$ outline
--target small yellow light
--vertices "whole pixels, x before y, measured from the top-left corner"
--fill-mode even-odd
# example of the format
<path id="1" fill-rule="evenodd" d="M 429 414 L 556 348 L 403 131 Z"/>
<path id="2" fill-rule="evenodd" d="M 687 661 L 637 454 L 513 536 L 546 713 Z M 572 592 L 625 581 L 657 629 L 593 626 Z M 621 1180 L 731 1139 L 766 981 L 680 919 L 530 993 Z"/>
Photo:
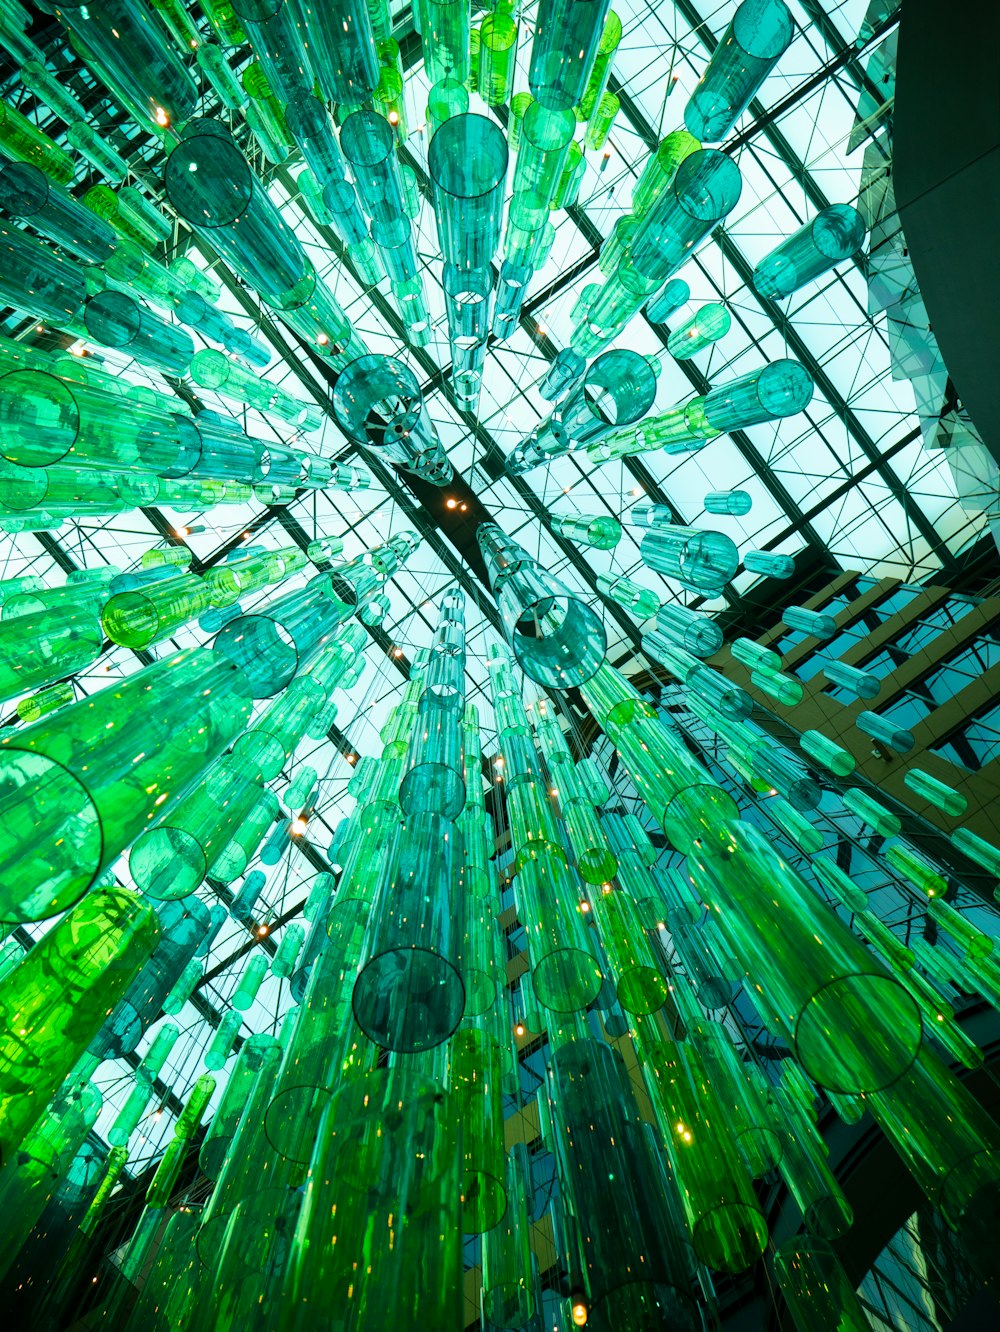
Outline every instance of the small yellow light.
<path id="1" fill-rule="evenodd" d="M 258 929 L 257 933 L 259 938 L 260 936 L 262 938 L 267 936 L 269 932 L 267 924 L 262 924 Z"/>
<path id="2" fill-rule="evenodd" d="M 307 820 L 300 816 L 298 816 L 292 820 L 290 828 L 290 835 L 293 837 L 301 836 L 307 831 Z"/>
<path id="3" fill-rule="evenodd" d="M 588 1310 L 586 1306 L 582 1301 L 576 1300 L 572 1306 L 572 1319 L 575 1326 L 582 1327 L 586 1325 L 588 1317 Z"/>
<path id="4" fill-rule="evenodd" d="M 168 127 L 170 123 L 170 119 L 168 114 L 165 109 L 157 106 L 155 114 L 156 123 L 162 127 Z"/>
<path id="5" fill-rule="evenodd" d="M 457 505 L 457 500 L 453 498 L 446 499 L 446 507 L 449 509 L 455 509 Z"/>
<path id="6" fill-rule="evenodd" d="M 324 333 L 320 333 L 317 339 L 318 345 L 325 346 L 329 344 L 329 339 L 328 335 Z"/>
<path id="7" fill-rule="evenodd" d="M 590 904 L 584 899 L 580 904 L 580 908 L 581 912 L 585 913 L 589 913 L 590 909 Z"/>
<path id="8" fill-rule="evenodd" d="M 400 659 L 403 655 L 403 648 L 398 647 L 393 650 L 393 656 Z"/>
<path id="9" fill-rule="evenodd" d="M 515 1025 L 514 1030 L 516 1037 L 524 1037 L 526 1029 L 523 1023 L 519 1021 Z"/>
<path id="10" fill-rule="evenodd" d="M 388 117 L 389 123 L 395 127 L 399 124 L 399 114 L 394 110 L 390 112 Z"/>

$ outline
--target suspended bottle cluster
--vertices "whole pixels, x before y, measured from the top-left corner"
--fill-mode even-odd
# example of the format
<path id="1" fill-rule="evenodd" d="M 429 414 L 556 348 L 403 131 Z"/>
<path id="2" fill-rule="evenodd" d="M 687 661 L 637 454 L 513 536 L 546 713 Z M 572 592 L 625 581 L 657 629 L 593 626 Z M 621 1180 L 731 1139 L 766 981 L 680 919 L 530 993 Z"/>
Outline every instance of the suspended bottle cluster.
<path id="1" fill-rule="evenodd" d="M 296 758 L 303 741 L 338 735 L 336 691 L 351 688 L 392 606 L 382 589 L 420 544 L 409 530 L 348 561 L 339 536 L 195 566 L 180 537 L 146 553 L 135 570 L 75 571 L 57 588 L 25 575 L 0 584 L 0 685 L 20 719 L 0 743 L 3 929 L 60 917 L 28 952 L 13 934 L 0 954 L 0 1183 L 5 1261 L 13 1259 L 52 1196 L 70 1186 L 102 1106 L 93 1073 L 109 1058 L 134 1063 L 55 1292 L 71 1290 L 118 1181 L 168 1101 L 185 1004 L 203 1005 L 215 942 L 224 928 L 243 952 L 226 1007 L 214 1010 L 103 1312 L 109 1326 L 302 1330 L 335 1311 L 345 1328 L 456 1329 L 466 1325 L 463 1233 L 482 1235 L 482 1311 L 498 1327 L 542 1319 L 542 1253 L 565 1320 L 601 1329 L 699 1328 L 703 1272 L 743 1273 L 765 1253 L 769 1228 L 753 1181 L 780 1177 L 806 1229 L 777 1248 L 773 1271 L 799 1326 L 864 1326 L 856 1296 L 831 1247 L 853 1221 L 815 1121 L 820 1093 L 847 1124 L 868 1110 L 946 1222 L 987 1250 L 998 1182 L 1000 1132 L 935 1050 L 972 1069 L 983 1056 L 954 1019 L 959 985 L 1000 1006 L 994 938 L 953 902 L 945 873 L 903 839 L 900 815 L 858 784 L 842 790 L 847 815 L 889 842 L 882 860 L 935 930 L 909 944 L 872 910 L 867 894 L 824 851 L 819 779 L 852 780 L 853 755 L 816 730 L 790 749 L 753 725 L 751 693 L 706 662 L 723 646 L 719 622 L 620 575 L 600 575 L 600 592 L 647 625 L 642 649 L 680 683 L 686 705 L 798 855 L 784 857 L 669 720 L 611 665 L 599 615 L 494 522 L 477 529 L 503 637 L 485 649 L 498 752 L 484 760 L 478 710 L 467 701 L 466 600 L 451 591 L 381 733 L 381 756 L 351 754 L 353 802 L 295 918 L 274 915 L 273 868 L 310 834 L 324 776 Z M 302 446 L 330 412 L 351 443 L 439 488 L 454 474 L 414 373 L 400 358 L 369 350 L 246 153 L 299 169 L 296 189 L 313 224 L 330 229 L 363 286 L 387 278 L 411 348 L 432 337 L 413 225 L 428 195 L 435 215 L 454 401 L 476 412 L 489 339 L 510 337 L 556 236 L 551 213 L 575 205 L 621 105 L 609 86 L 623 25 L 605 0 L 541 0 L 522 90 L 516 90 L 518 7 L 500 3 L 475 26 L 466 0 L 423 0 L 416 15 L 428 80 L 428 180 L 408 164 L 402 57 L 385 0 L 314 5 L 301 0 L 202 0 L 203 21 L 174 0 L 109 0 L 52 7 L 105 96 L 157 140 L 163 192 L 123 182 L 133 168 L 47 66 L 11 0 L 0 24 L 25 86 L 65 124 L 65 148 L 6 103 L 0 106 L 0 296 L 25 315 L 188 385 L 184 399 L 127 384 L 96 361 L 0 344 L 0 527 L 21 532 L 158 504 L 186 512 L 251 501 L 283 507 L 302 489 L 364 490 L 369 473 Z M 798 362 L 779 359 L 651 416 L 660 361 L 610 345 L 640 312 L 660 326 L 690 298 L 680 267 L 738 204 L 743 180 L 722 144 L 792 40 L 793 22 L 781 0 L 744 0 L 684 110 L 684 123 L 652 153 L 574 311 L 574 332 L 538 385 L 551 411 L 506 460 L 514 476 L 581 448 L 595 464 L 654 449 L 676 454 L 807 409 L 814 383 Z M 335 375 L 328 414 L 267 379 L 270 351 L 221 308 L 217 282 L 173 244 L 180 225 Z M 738 572 L 741 553 L 724 533 L 683 527 L 665 505 L 634 506 L 645 564 L 695 596 L 716 596 Z M 865 233 L 855 209 L 831 205 L 759 261 L 752 280 L 762 298 L 783 300 L 858 253 Z M 111 643 L 143 654 L 195 623 L 212 645 L 173 650 L 99 691 L 73 685 Z M 737 636 L 730 655 L 769 700 L 794 708 L 804 694 L 773 649 Z M 673 323 L 663 341 L 682 363 L 727 337 L 731 311 L 713 303 Z M 786 1056 L 777 1072 L 724 1020 L 738 985 Z M 560 537 L 607 551 L 623 533 L 615 514 L 555 514 Z M 280 423 L 291 443 L 267 443 L 196 401 L 202 389 Z M 536 1198 L 531 1154 L 510 1136 L 512 1102 L 555 1162 L 556 1198 Z M 914 798 L 954 821 L 968 808 L 963 792 L 915 767 L 905 777 Z M 616 751 L 616 779 L 583 753 L 580 698 Z M 517 1043 L 546 1036 L 549 1058 L 537 1098 L 523 1088 Z M 831 660 L 825 675 L 857 700 L 878 696 L 874 674 Z M 864 710 L 857 727 L 899 755 L 915 747 L 911 734 Z M 1000 849 L 959 826 L 953 846 L 990 874 L 1000 874 Z M 745 550 L 743 569 L 778 580 L 796 573 L 789 555 Z M 784 622 L 823 641 L 837 632 L 832 616 L 797 606 Z M 254 1030 L 265 995 L 293 999 L 278 1035 Z M 722 489 L 704 497 L 708 514 L 745 515 L 749 493 Z M 548 695 L 523 705 L 519 670 Z M 105 182 L 72 193 L 80 163 Z M 470 112 L 470 89 L 507 121 Z M 687 861 L 664 869 L 654 838 Z M 114 879 L 125 851 L 132 889 Z"/>

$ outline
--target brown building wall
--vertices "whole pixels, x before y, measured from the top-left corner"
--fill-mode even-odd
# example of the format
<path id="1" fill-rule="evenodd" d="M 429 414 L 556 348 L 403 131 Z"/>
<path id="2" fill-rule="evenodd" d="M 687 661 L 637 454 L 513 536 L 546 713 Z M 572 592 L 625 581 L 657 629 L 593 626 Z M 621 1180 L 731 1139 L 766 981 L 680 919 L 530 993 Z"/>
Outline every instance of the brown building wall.
<path id="1" fill-rule="evenodd" d="M 821 671 L 805 682 L 802 703 L 784 709 L 750 683 L 748 671 L 733 659 L 727 645 L 710 662 L 741 684 L 765 712 L 773 712 L 799 731 L 817 729 L 852 753 L 857 760 L 857 774 L 908 806 L 945 833 L 963 825 L 991 842 L 1000 835 L 1000 760 L 993 760 L 977 772 L 965 772 L 931 749 L 1000 695 L 1000 666 L 986 671 L 911 729 L 917 744 L 908 755 L 884 751 L 854 724 L 859 712 L 881 708 L 1000 620 L 1000 596 L 983 600 L 882 680 L 882 689 L 876 700 L 842 703 L 823 692 L 828 682 Z M 838 658 L 846 664 L 859 666 L 886 645 L 893 645 L 906 630 L 949 597 L 949 588 L 934 585 L 923 592 Z M 920 799 L 904 785 L 904 774 L 915 766 L 959 790 L 968 800 L 968 812 L 959 819 L 950 818 Z M 838 629 L 847 628 L 898 588 L 899 580 L 883 579 L 836 614 Z M 789 674 L 824 645 L 812 637 L 785 654 L 783 661 Z M 820 610 L 857 575 L 845 572 L 806 603 L 807 608 Z M 757 640 L 766 646 L 778 640 L 788 631 L 780 624 Z"/>

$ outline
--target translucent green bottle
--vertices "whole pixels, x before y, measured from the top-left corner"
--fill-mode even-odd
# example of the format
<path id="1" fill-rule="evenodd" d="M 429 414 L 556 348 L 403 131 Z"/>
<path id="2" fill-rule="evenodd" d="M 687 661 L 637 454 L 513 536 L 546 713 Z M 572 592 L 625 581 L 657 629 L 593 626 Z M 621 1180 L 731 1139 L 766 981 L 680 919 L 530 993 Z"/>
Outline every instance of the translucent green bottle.
<path id="1" fill-rule="evenodd" d="M 904 784 L 911 790 L 943 813 L 952 818 L 962 817 L 967 809 L 968 801 L 964 795 L 931 775 L 913 767 L 904 774 Z"/>
<path id="2" fill-rule="evenodd" d="M 868 1332 L 871 1324 L 850 1280 L 832 1246 L 826 1240 L 803 1233 L 785 1241 L 775 1251 L 774 1262 L 775 1277 L 798 1332 Z"/>
<path id="3" fill-rule="evenodd" d="M 144 833 L 131 851 L 129 858 L 130 871 L 137 886 L 156 900 L 182 899 L 194 891 L 209 873 L 234 833 L 262 799 L 262 791 L 253 773 L 235 758 L 225 757 L 211 767 L 193 789 L 153 828 Z"/>
<path id="4" fill-rule="evenodd" d="M 429 1049 L 447 1039 L 456 1028 L 465 1006 L 465 992 L 458 961 L 464 926 L 461 903 L 455 891 L 460 879 L 456 869 L 463 856 L 456 827 L 436 814 L 411 813 L 391 844 L 379 881 L 371 923 L 367 932 L 353 999 L 354 1016 L 367 1036 L 385 1047 L 406 1053 Z"/>
<path id="5" fill-rule="evenodd" d="M 100 264 L 106 260 L 115 248 L 116 238 L 114 231 L 36 166 L 25 162 L 9 162 L 0 167 L 0 207 L 11 216 L 25 220 L 43 235 L 90 263 Z"/>
<path id="6" fill-rule="evenodd" d="M 95 608 L 81 606 L 76 608 L 61 606 L 0 623 L 0 698 L 9 699 L 60 676 L 71 675 L 84 669 L 97 659 L 103 647 L 103 635 Z M 65 685 L 53 685 L 52 689 L 25 701 L 26 721 L 36 721 L 53 710 L 48 706 L 31 716 L 42 697 L 56 697 L 57 690 L 64 703 L 71 701 L 65 695 Z"/>
<path id="7" fill-rule="evenodd" d="M 900 833 L 902 825 L 899 817 L 887 809 L 860 788 L 849 788 L 841 794 L 844 805 L 862 821 L 872 827 L 883 837 L 893 837 Z"/>
<path id="8" fill-rule="evenodd" d="M 795 30 L 793 19 L 783 0 L 744 0 L 717 45 L 699 83 L 693 91 L 685 108 L 684 119 L 689 130 L 703 141 L 718 142 L 726 136 L 790 44 Z"/>
<path id="9" fill-rule="evenodd" d="M 946 894 L 948 887 L 947 879 L 941 874 L 938 868 L 903 843 L 896 843 L 885 850 L 885 858 L 901 875 L 929 898 L 939 897 Z"/>
<path id="10" fill-rule="evenodd" d="M 138 115 L 144 128 L 181 124 L 193 114 L 198 95 L 194 80 L 187 71 L 166 30 L 145 6 L 120 0 L 104 0 L 99 8 L 90 8 L 76 0 L 60 0 L 58 15 L 82 45 L 86 61 L 115 93 L 122 92 L 128 109 Z"/>
<path id="11" fill-rule="evenodd" d="M 613 549 L 621 539 L 622 531 L 620 523 L 609 515 L 597 515 L 578 514 L 574 515 L 553 515 L 551 520 L 554 531 L 583 545 L 602 550 Z"/>
<path id="12" fill-rule="evenodd" d="M 24 84 L 30 90 L 58 116 L 68 124 L 74 121 L 86 119 L 86 110 L 71 92 L 63 86 L 58 77 L 47 69 L 43 60 L 29 59 L 21 64 L 19 72 L 21 80 Z"/>
<path id="13" fill-rule="evenodd" d="M 489 1232 L 502 1219 L 507 1206 L 504 1137 L 501 1052 L 487 1022 L 473 1020 L 468 1021 L 454 1034 L 449 1044 L 448 1085 L 461 1123 L 463 1166 L 463 1227 L 467 1234 Z"/>
<path id="14" fill-rule="evenodd" d="M 782 1086 L 774 1089 L 775 1103 L 775 1122 L 783 1137 L 783 1153 L 779 1166 L 783 1178 L 803 1216 L 806 1226 L 811 1232 L 829 1240 L 835 1240 L 847 1233 L 853 1221 L 853 1212 L 826 1160 L 827 1149 L 815 1129 Z"/>
<path id="15" fill-rule="evenodd" d="M 866 1096 L 866 1104 L 927 1197 L 940 1209 L 948 1225 L 976 1239 L 988 1230 L 1000 1177 L 1000 1128 L 937 1056 L 925 1045 L 910 1068 L 893 1086 Z"/>
<path id="16" fill-rule="evenodd" d="M 976 863 L 989 872 L 1000 877 L 1000 850 L 984 839 L 964 828 L 960 828 L 951 834 L 952 843 L 961 851 Z"/>
<path id="17" fill-rule="evenodd" d="M 176 800 L 244 726 L 252 708 L 246 679 L 231 663 L 206 649 L 195 648 L 168 657 L 12 735 L 0 745 L 0 768 L 11 788 L 3 807 L 8 843 L 2 856 L 3 878 L 11 902 L 46 899 L 54 911 L 72 903 L 155 816 L 163 817 L 167 800 Z M 141 740 L 136 736 L 135 717 L 137 708 L 142 718 Z"/>
<path id="18" fill-rule="evenodd" d="M 212 1072 L 223 1069 L 231 1053 L 233 1043 L 240 1030 L 242 1019 L 238 1012 L 231 1011 L 224 1014 L 205 1053 L 205 1066 Z"/>
<path id="19" fill-rule="evenodd" d="M 654 615 L 661 609 L 660 600 L 656 593 L 625 577 L 598 573 L 597 582 L 599 590 L 605 595 L 641 619 Z"/>
<path id="20" fill-rule="evenodd" d="M 486 1316 L 499 1327 L 519 1328 L 528 1322 L 535 1310 L 534 1285 L 532 1278 L 529 1238 L 531 1226 L 527 1203 L 526 1180 L 530 1179 L 527 1154 L 523 1144 L 516 1144 L 506 1158 L 505 1177 L 507 1208 L 500 1223 L 484 1234 L 482 1243 L 483 1305 Z"/>
<path id="21" fill-rule="evenodd" d="M 813 730 L 802 731 L 799 741 L 801 748 L 807 756 L 839 777 L 848 777 L 855 771 L 856 761 L 853 755 L 820 732 Z"/>
<path id="22" fill-rule="evenodd" d="M 835 204 L 822 210 L 760 260 L 755 267 L 753 285 L 759 294 L 777 300 L 786 297 L 855 255 L 864 243 L 866 230 L 864 220 L 856 208 L 846 204 Z"/>
<path id="23" fill-rule="evenodd" d="M 693 1042 L 701 1056 L 716 1099 L 724 1111 L 730 1131 L 754 1178 L 759 1178 L 778 1165 L 783 1155 L 783 1144 L 774 1126 L 772 1108 L 773 1090 L 757 1065 L 743 1063 L 724 1027 L 716 1022 L 698 1020 L 688 1024 L 687 1040 Z"/>
<path id="24" fill-rule="evenodd" d="M 449 118 L 467 112 L 469 107 L 469 93 L 462 82 L 454 78 L 446 78 L 434 84 L 429 90 L 427 109 L 428 128 L 431 135 Z M 512 150 L 517 146 L 511 141 L 510 146 Z M 530 95 L 526 95 L 530 101 Z"/>
<path id="25" fill-rule="evenodd" d="M 319 1147 L 310 1168 L 286 1276 L 279 1327 L 282 1332 L 303 1332 L 314 1327 L 317 1309 L 337 1307 L 354 1326 L 394 1327 L 403 1332 L 460 1327 L 462 1315 L 462 1280 L 460 1158 L 457 1114 L 446 1091 L 414 1070 L 398 1066 L 379 1070 L 343 1088 L 331 1102 L 319 1127 Z"/>
<path id="26" fill-rule="evenodd" d="M 252 956 L 241 974 L 237 988 L 232 997 L 233 1008 L 244 1011 L 250 1008 L 256 998 L 268 970 L 269 960 L 265 953 L 257 953 Z"/>
<path id="27" fill-rule="evenodd" d="M 551 854 L 542 854 L 523 863 L 514 882 L 520 918 L 525 927 L 534 988 L 540 1004 L 557 1012 L 583 1011 L 596 997 L 602 984 L 602 976 L 582 910 L 582 898 L 562 860 Z"/>
<path id="28" fill-rule="evenodd" d="M 584 140 L 585 147 L 594 152 L 604 147 L 621 109 L 620 97 L 612 93 L 605 92 L 597 103 L 589 122 Z"/>
<path id="29" fill-rule="evenodd" d="M 559 111 L 577 106 L 584 98 L 605 29 L 609 6 L 608 0 L 587 0 L 583 3 L 571 3 L 567 0 L 544 0 L 537 15 L 528 80 L 531 91 L 541 105 Z"/>
<path id="30" fill-rule="evenodd" d="M 862 1092 L 887 1085 L 910 1065 L 920 1044 L 919 1014 L 911 998 L 783 860 L 757 829 L 741 824 L 732 826 L 731 853 L 695 851 L 688 861 L 694 883 L 717 920 L 735 955 L 746 961 L 750 972 L 767 991 L 768 1004 L 779 1018 L 801 1066 L 821 1086 L 844 1092 Z"/>
<path id="31" fill-rule="evenodd" d="M 855 884 L 843 870 L 833 861 L 821 856 L 815 856 L 811 863 L 812 868 L 821 881 L 850 912 L 861 912 L 868 909 L 868 894 Z"/>
<path id="32" fill-rule="evenodd" d="M 881 681 L 878 677 L 838 661 L 831 661 L 824 668 L 823 675 L 832 682 L 848 690 L 857 698 L 870 699 L 876 698 L 881 688 Z"/>
<path id="33" fill-rule="evenodd" d="M 75 171 L 74 163 L 69 155 L 15 109 L 0 100 L 0 146 L 8 156 L 17 161 L 29 163 L 37 167 L 58 184 L 67 184 L 71 181 Z"/>
<path id="34" fill-rule="evenodd" d="M 615 985 L 619 1003 L 628 1014 L 650 1014 L 660 1008 L 667 999 L 669 987 L 658 950 L 642 927 L 636 906 L 627 893 L 610 891 L 595 893 L 592 912 Z"/>
<path id="35" fill-rule="evenodd" d="M 560 1045 L 552 1057 L 549 1089 L 556 1167 L 566 1206 L 560 1227 L 560 1257 L 578 1294 L 577 1301 L 609 1327 L 668 1325 L 680 1329 L 694 1329 L 697 1318 L 681 1242 L 663 1197 L 666 1185 L 662 1163 L 640 1125 L 623 1063 L 611 1048 L 592 1039 L 571 1039 Z"/>
<path id="36" fill-rule="evenodd" d="M 911 732 L 895 725 L 889 719 L 871 712 L 865 711 L 858 714 L 855 719 L 856 726 L 879 743 L 887 746 L 898 753 L 908 753 L 913 749 L 916 742 Z"/>
<path id="37" fill-rule="evenodd" d="M 721 1106 L 717 1105 L 708 1072 L 694 1044 L 671 1042 L 654 1017 L 643 1018 L 637 1026 L 637 1050 L 659 1130 L 673 1172 L 698 1259 L 717 1271 L 742 1272 L 758 1260 L 767 1243 L 767 1229 L 745 1162 L 726 1128 Z"/>
<path id="38" fill-rule="evenodd" d="M 0 1061 L 5 1089 L 0 1098 L 0 1161 L 5 1163 L 44 1111 L 49 1099 L 102 1025 L 108 1013 L 155 947 L 160 931 L 155 913 L 134 894 L 119 889 L 99 889 L 89 895 L 61 920 L 0 983 L 0 1007 L 6 1035 L 0 1048 Z"/>
<path id="39" fill-rule="evenodd" d="M 836 632 L 837 626 L 835 617 L 827 613 L 815 611 L 802 607 L 786 607 L 781 614 L 788 628 L 822 639 L 832 637 Z"/>
<path id="40" fill-rule="evenodd" d="M 3 1244 L 0 1274 L 5 1274 L 66 1175 L 96 1120 L 101 1108 L 101 1095 L 96 1087 L 86 1083 L 61 1094 L 26 1136 L 16 1155 L 0 1173 L 0 1240 Z"/>

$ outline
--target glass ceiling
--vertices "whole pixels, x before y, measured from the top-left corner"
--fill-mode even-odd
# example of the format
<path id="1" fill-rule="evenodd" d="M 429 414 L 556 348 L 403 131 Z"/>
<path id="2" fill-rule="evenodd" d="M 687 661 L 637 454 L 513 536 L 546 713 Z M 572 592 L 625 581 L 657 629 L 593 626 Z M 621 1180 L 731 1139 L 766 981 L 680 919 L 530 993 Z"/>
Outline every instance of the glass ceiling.
<path id="1" fill-rule="evenodd" d="M 879 97 L 866 81 L 865 46 L 855 47 L 867 0 L 787 0 L 799 28 L 792 45 L 725 147 L 737 160 L 745 183 L 738 207 L 680 272 L 691 288 L 691 310 L 707 300 L 725 300 L 734 318 L 730 333 L 691 362 L 677 363 L 666 353 L 666 333 L 637 316 L 615 343 L 660 358 L 655 413 L 780 356 L 802 360 L 817 379 L 812 405 L 802 415 L 716 439 L 698 454 L 648 454 L 596 468 L 578 453 L 517 479 L 501 473 L 500 462 L 549 410 L 535 387 L 553 353 L 571 340 L 570 312 L 582 287 L 595 280 L 598 247 L 629 206 L 631 189 L 652 147 L 681 121 L 684 104 L 737 4 L 614 2 L 625 29 L 610 85 L 623 105 L 604 154 L 590 153 L 578 204 L 553 215 L 558 237 L 547 262 L 532 282 L 519 329 L 509 341 L 490 347 L 477 418 L 456 408 L 448 375 L 450 363 L 435 222 L 426 196 L 414 230 L 435 330 L 426 348 L 408 347 L 384 280 L 372 291 L 353 281 L 333 232 L 313 225 L 300 202 L 292 170 L 255 161 L 311 258 L 371 351 L 396 355 L 413 367 L 449 458 L 497 521 L 556 575 L 603 610 L 613 663 L 636 654 L 642 629 L 625 611 L 598 598 L 594 579 L 604 571 L 627 575 L 668 600 L 691 600 L 678 585 L 642 566 L 628 510 L 643 498 L 670 504 L 680 522 L 723 530 L 745 549 L 818 556 L 822 566 L 918 581 L 937 575 L 946 582 L 955 557 L 983 532 L 983 519 L 960 508 L 942 452 L 924 449 L 909 383 L 893 380 L 885 316 L 870 317 L 863 259 L 844 266 L 775 307 L 757 297 L 747 280 L 757 260 L 821 206 L 858 200 L 864 141 L 847 150 L 862 92 Z M 349 756 L 381 753 L 379 730 L 398 697 L 415 650 L 429 645 L 439 595 L 459 581 L 468 596 L 468 697 L 481 711 L 484 754 L 495 752 L 483 657 L 497 630 L 492 599 L 399 474 L 366 458 L 376 482 L 364 492 L 306 491 L 285 511 L 221 505 L 209 515 L 139 510 L 100 521 L 67 522 L 57 532 L 4 535 L 0 541 L 0 578 L 32 572 L 55 584 L 73 567 L 111 563 L 127 569 L 170 528 L 205 525 L 186 540 L 199 561 L 240 543 L 276 548 L 322 535 L 343 536 L 345 559 L 360 555 L 395 533 L 416 526 L 428 538 L 385 589 L 392 606 L 357 685 L 339 698 L 338 738 L 300 745 L 294 767 L 271 784 L 280 798 L 299 765 L 312 764 L 322 781 L 307 841 L 317 854 L 293 847 L 268 872 L 259 919 L 274 923 L 301 905 L 340 820 L 351 812 Z M 181 1100 L 200 1072 L 208 1013 L 222 1010 L 234 991 L 246 950 L 256 945 L 245 928 L 229 920 L 215 941 L 198 997 L 177 1019 L 183 1034 L 162 1077 Z M 255 296 L 213 264 L 225 286 L 220 306 L 279 352 L 266 374 L 298 397 L 327 401 L 329 385 L 288 333 L 261 313 Z M 402 155 L 425 181 L 427 143 L 422 131 L 427 87 L 408 7 L 397 15 L 396 37 L 405 53 L 408 139 Z M 578 549 L 551 533 L 546 514 L 611 513 L 625 522 L 623 540 L 610 552 Z M 268 976 L 244 1023 L 252 1031 L 275 1031 L 290 1004 L 287 982 Z M 76 680 L 81 696 L 139 668 L 136 654 L 114 646 Z M 104 1135 L 130 1088 L 130 1066 L 111 1060 L 95 1076 L 106 1102 L 97 1130 Z M 135 1172 L 162 1150 L 174 1126 L 169 1106 L 145 1120 L 128 1169 Z M 125 138 L 110 120 L 102 127 L 139 177 L 154 185 L 160 148 Z M 289 438 L 293 429 L 199 389 L 204 405 L 241 417 L 250 435 Z M 744 518 L 707 517 L 703 501 L 710 490 L 739 487 L 751 493 L 754 507 Z M 351 457 L 355 452 L 330 419 L 305 442 L 324 457 Z M 174 390 L 157 375 L 115 352 L 104 352 L 107 367 L 167 394 Z M 526 87 L 533 3 L 522 10 L 517 89 Z M 743 571 L 709 611 L 737 605 L 758 578 Z M 154 650 L 156 657 L 207 639 L 194 624 Z M 7 337 L 32 336 L 33 321 L 14 310 L 2 325 Z M 72 78 L 77 95 L 96 97 L 87 73 Z M 8 75 L 3 95 L 24 102 L 24 88 Z M 213 261 L 194 244 L 188 253 L 205 267 Z M 57 47 L 46 50 L 58 69 L 66 64 Z M 114 871 L 127 884 L 127 858 Z M 193 244 L 181 227 L 178 248 Z"/>

